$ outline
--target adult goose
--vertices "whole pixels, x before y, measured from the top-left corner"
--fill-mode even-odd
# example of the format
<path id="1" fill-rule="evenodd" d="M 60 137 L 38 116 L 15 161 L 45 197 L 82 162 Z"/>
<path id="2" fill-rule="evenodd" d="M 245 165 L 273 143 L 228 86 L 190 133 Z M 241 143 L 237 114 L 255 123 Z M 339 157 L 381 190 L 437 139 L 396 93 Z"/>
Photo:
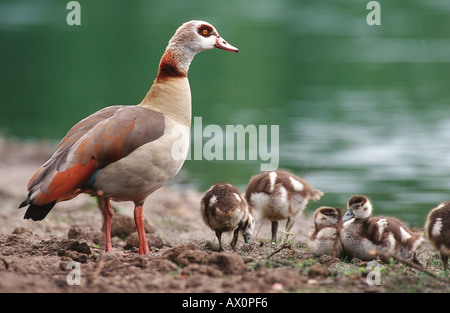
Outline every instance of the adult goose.
<path id="1" fill-rule="evenodd" d="M 176 175 L 185 161 L 189 146 L 191 118 L 191 94 L 187 75 L 190 64 L 196 54 L 202 51 L 217 48 L 235 52 L 239 50 L 227 43 L 212 25 L 206 22 L 194 20 L 183 24 L 171 39 L 160 61 L 157 77 L 142 102 L 134 106 L 119 105 L 107 107 L 87 117 L 74 126 L 62 140 L 53 155 L 31 178 L 28 185 L 28 195 L 18 208 L 28 207 L 24 218 L 36 221 L 42 220 L 58 202 L 72 199 L 82 192 L 97 197 L 99 206 L 103 213 L 105 225 L 106 251 L 112 250 L 110 224 L 114 213 L 109 200 L 122 201 L 131 201 L 135 203 L 134 216 L 139 238 L 139 254 L 149 254 L 149 248 L 145 239 L 143 205 L 146 198 Z"/>

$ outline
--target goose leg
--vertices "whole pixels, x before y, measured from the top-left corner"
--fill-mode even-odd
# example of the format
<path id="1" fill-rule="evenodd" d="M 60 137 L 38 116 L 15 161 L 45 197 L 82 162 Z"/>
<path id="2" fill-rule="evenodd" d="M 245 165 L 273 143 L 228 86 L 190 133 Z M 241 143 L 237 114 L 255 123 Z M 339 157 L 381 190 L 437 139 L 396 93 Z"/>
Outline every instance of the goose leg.
<path id="1" fill-rule="evenodd" d="M 288 236 L 288 234 L 293 226 L 295 221 L 295 219 L 289 216 L 287 219 L 286 227 L 285 228 L 285 232 L 283 236 L 282 242 L 280 243 L 284 244 L 287 240 Z"/>
<path id="2" fill-rule="evenodd" d="M 232 240 L 230 245 L 233 250 L 234 252 L 235 250 L 235 249 L 237 242 L 239 234 L 240 228 L 238 227 L 234 232 Z"/>
<path id="3" fill-rule="evenodd" d="M 140 254 L 144 255 L 150 253 L 149 248 L 147 242 L 145 233 L 144 220 L 143 205 L 141 205 L 135 204 L 134 215 L 135 222 L 137 229 L 138 233 L 139 245 L 139 254 Z"/>
<path id="4" fill-rule="evenodd" d="M 441 254 L 441 257 L 443 264 L 444 271 L 447 271 L 448 269 L 448 256 L 443 254 Z"/>
<path id="5" fill-rule="evenodd" d="M 111 221 L 114 215 L 114 211 L 111 206 L 110 203 L 110 199 L 108 198 L 97 198 L 99 208 L 100 208 L 103 214 L 104 221 L 105 241 L 106 248 L 105 251 L 107 252 L 112 250 L 111 235 Z"/>
<path id="6" fill-rule="evenodd" d="M 289 216 L 287 220 L 285 231 L 286 232 L 290 232 L 290 231 L 292 228 L 294 224 L 295 220 L 296 219 L 292 218 Z"/>
<path id="7" fill-rule="evenodd" d="M 278 226 L 278 221 L 272 221 L 271 224 L 272 240 L 272 242 L 276 243 L 276 238 Z"/>
<path id="8" fill-rule="evenodd" d="M 219 245 L 219 251 L 224 251 L 222 244 L 221 238 L 222 234 L 222 232 L 218 230 L 215 231 L 215 232 L 218 239 Z"/>

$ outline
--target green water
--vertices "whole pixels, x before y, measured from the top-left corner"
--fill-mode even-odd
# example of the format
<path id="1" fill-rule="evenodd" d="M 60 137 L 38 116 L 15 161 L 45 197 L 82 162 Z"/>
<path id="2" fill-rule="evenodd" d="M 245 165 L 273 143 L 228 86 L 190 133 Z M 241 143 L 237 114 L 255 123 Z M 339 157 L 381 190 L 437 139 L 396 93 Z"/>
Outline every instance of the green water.
<path id="1" fill-rule="evenodd" d="M 319 202 L 310 204 L 307 210 L 312 211 L 319 205 L 344 206 L 351 194 L 362 193 L 372 198 L 377 214 L 395 215 L 412 224 L 421 226 L 428 211 L 441 201 L 449 199 L 450 181 L 450 45 L 450 2 L 446 0 L 381 1 L 381 26 L 369 26 L 366 21 L 368 1 L 321 0 L 179 1 L 100 1 L 81 1 L 81 26 L 69 26 L 66 22 L 68 1 L 2 0 L 0 6 L 0 133 L 5 136 L 27 139 L 49 138 L 59 141 L 72 125 L 97 110 L 113 104 L 135 104 L 141 101 L 154 79 L 160 57 L 176 28 L 187 20 L 202 19 L 211 22 L 225 39 L 240 49 L 239 55 L 217 50 L 203 52 L 194 59 L 189 74 L 193 100 L 193 115 L 202 118 L 203 125 L 279 125 L 279 166 L 297 173 L 326 194 Z M 177 180 L 203 191 L 217 181 L 229 181 L 244 190 L 250 176 L 260 171 L 261 160 L 191 160 L 186 162 Z"/>

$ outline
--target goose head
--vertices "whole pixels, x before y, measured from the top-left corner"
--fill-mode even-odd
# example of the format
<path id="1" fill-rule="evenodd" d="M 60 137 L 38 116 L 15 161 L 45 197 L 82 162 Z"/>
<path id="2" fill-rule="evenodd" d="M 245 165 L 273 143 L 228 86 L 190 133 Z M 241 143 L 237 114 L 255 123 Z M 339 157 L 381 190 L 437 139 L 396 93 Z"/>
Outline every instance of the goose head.
<path id="1" fill-rule="evenodd" d="M 221 37 L 216 29 L 210 24 L 206 22 L 202 21 L 192 21 L 193 27 L 197 35 L 194 40 L 192 47 L 197 49 L 199 52 L 205 50 L 217 48 L 238 53 L 238 49 L 230 44 Z"/>
<path id="2" fill-rule="evenodd" d="M 207 22 L 198 20 L 192 20 L 181 25 L 170 40 L 166 49 L 166 52 L 170 52 L 176 59 L 177 64 L 182 71 L 187 72 L 187 71 L 192 60 L 195 55 L 200 52 L 216 48 L 234 52 L 238 52 L 238 48 L 233 46 L 223 39 L 213 25 Z"/>
<path id="3" fill-rule="evenodd" d="M 372 215 L 372 211 L 373 209 L 369 199 L 366 197 L 361 195 L 357 195 L 350 198 L 347 205 L 347 210 L 343 217 L 343 221 L 345 221 L 349 220 L 353 218 L 360 219 L 367 219 Z"/>
<path id="4" fill-rule="evenodd" d="M 217 48 L 238 53 L 238 49 L 227 42 L 220 36 L 215 28 L 209 22 L 194 20 L 185 23 L 178 28 L 172 38 L 171 38 L 161 59 L 157 77 L 157 81 L 165 80 L 166 78 L 177 77 L 186 77 L 191 63 L 196 54 L 203 51 Z"/>
<path id="5" fill-rule="evenodd" d="M 247 243 L 251 243 L 252 241 L 252 236 L 255 226 L 256 223 L 255 220 L 250 212 L 249 212 L 247 221 L 245 222 L 244 226 L 241 230 L 241 232 L 244 238 L 244 242 Z"/>
<path id="6" fill-rule="evenodd" d="M 203 21 L 189 21 L 180 26 L 170 40 L 165 52 L 161 59 L 157 80 L 158 80 L 168 77 L 186 77 L 192 61 L 197 53 L 216 48 L 229 51 L 238 52 L 238 48 L 231 45 L 222 38 L 214 27 L 210 23 Z"/>
<path id="7" fill-rule="evenodd" d="M 341 210 L 340 208 L 336 208 L 324 206 L 317 209 L 314 218 L 316 228 L 331 226 L 337 226 L 341 218 Z"/>
<path id="8" fill-rule="evenodd" d="M 238 53 L 238 48 L 234 47 L 223 39 L 213 25 L 207 22 L 198 20 L 194 20 L 185 23 L 180 26 L 170 41 L 168 47 L 181 46 L 195 54 L 205 50 L 217 48 Z"/>

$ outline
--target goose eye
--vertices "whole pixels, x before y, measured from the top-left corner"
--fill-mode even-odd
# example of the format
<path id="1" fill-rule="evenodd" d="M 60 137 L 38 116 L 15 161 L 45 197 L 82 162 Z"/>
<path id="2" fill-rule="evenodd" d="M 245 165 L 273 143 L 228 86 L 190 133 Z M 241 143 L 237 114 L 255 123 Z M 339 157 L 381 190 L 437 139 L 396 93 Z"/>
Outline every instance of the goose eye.
<path id="1" fill-rule="evenodd" d="M 204 24 L 199 27 L 198 32 L 201 36 L 206 37 L 208 37 L 212 35 L 213 29 L 208 25 L 204 25 Z"/>

